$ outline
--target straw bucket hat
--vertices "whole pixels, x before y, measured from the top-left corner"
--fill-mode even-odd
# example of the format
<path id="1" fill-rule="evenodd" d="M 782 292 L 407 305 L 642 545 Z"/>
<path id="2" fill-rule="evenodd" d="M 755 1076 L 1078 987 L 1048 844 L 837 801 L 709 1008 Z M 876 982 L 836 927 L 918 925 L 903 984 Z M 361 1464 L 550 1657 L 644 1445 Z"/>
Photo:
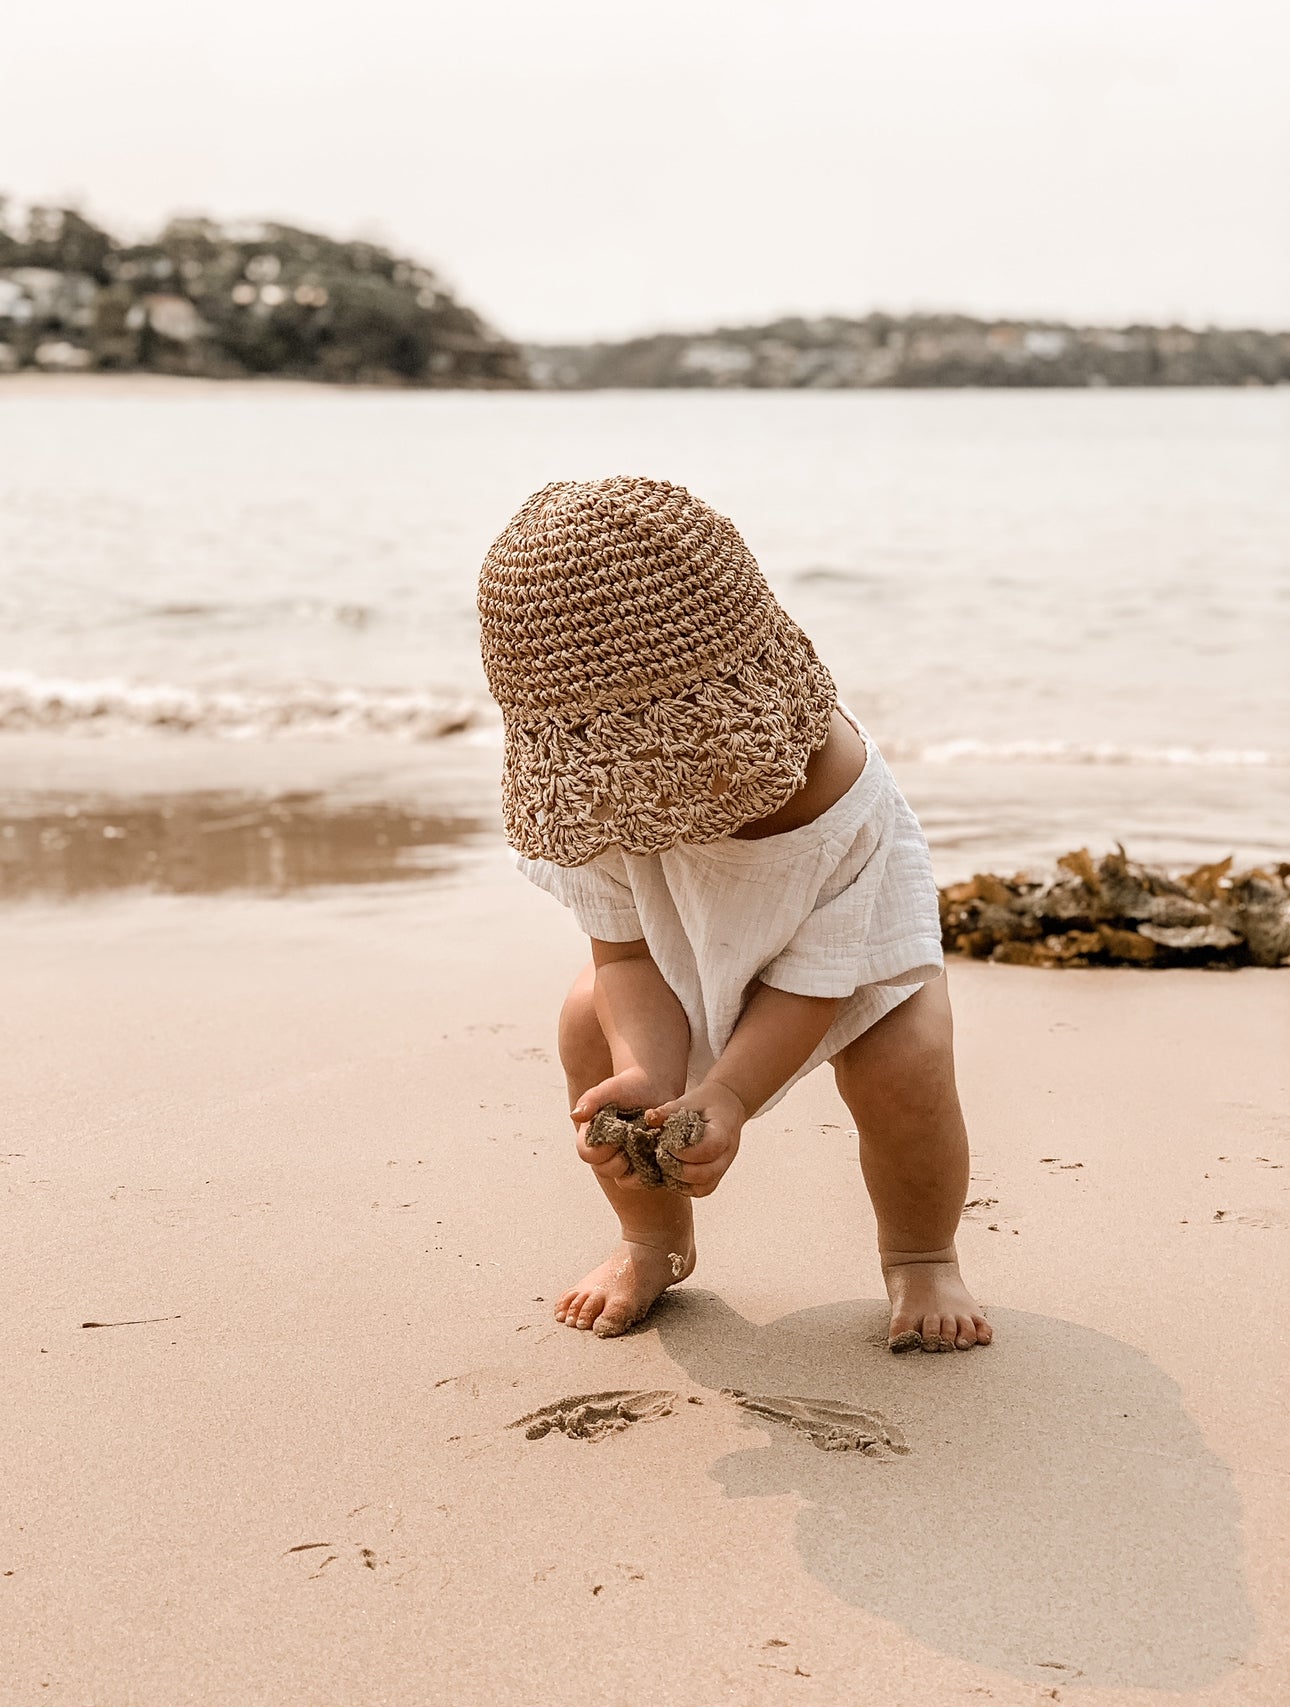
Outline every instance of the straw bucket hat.
<path id="1" fill-rule="evenodd" d="M 504 718 L 503 813 L 509 841 L 521 854 L 569 867 L 585 864 L 612 847 L 647 855 L 684 843 L 709 843 L 781 807 L 804 783 L 808 758 L 827 738 L 836 697 L 834 683 L 806 637 L 779 605 L 734 524 L 678 486 L 644 478 L 614 477 L 595 481 L 552 483 L 529 498 L 493 544 L 482 567 L 478 597 L 484 670 Z"/>

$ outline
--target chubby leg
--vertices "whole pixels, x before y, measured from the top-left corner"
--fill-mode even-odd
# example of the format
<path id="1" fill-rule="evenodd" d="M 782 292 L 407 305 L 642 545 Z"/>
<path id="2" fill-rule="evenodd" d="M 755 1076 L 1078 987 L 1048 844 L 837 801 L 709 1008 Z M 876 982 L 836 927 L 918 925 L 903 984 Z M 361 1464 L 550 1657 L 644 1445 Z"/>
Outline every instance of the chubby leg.
<path id="1" fill-rule="evenodd" d="M 603 1338 L 620 1334 L 643 1318 L 664 1290 L 693 1272 L 695 1259 L 691 1200 L 673 1191 L 623 1188 L 611 1180 L 598 1181 L 619 1220 L 622 1241 L 606 1260 L 558 1299 L 555 1318 L 573 1328 L 590 1329 Z M 594 966 L 588 965 L 576 980 L 564 1004 L 559 1024 L 559 1051 L 567 1080 L 571 1111 L 585 1092 L 613 1075 L 612 1059 L 594 1008 Z"/>
<path id="2" fill-rule="evenodd" d="M 945 977 L 926 984 L 833 1059 L 838 1086 L 859 1130 L 861 1164 L 877 1217 L 880 1255 L 892 1309 L 889 1342 L 893 1350 L 964 1350 L 990 1341 L 992 1332 L 960 1277 L 954 1242 L 969 1179 L 968 1143 L 954 1078 L 952 1017 Z"/>

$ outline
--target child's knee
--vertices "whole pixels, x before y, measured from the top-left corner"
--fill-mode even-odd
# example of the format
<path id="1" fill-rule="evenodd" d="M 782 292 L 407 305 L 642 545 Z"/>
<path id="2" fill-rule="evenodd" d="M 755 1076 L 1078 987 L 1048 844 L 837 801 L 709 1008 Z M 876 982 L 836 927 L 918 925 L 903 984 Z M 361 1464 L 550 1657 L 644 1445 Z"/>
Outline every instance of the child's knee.
<path id="1" fill-rule="evenodd" d="M 894 1013 L 900 1014 L 907 1009 L 907 1023 L 893 1034 L 892 1069 L 896 1075 L 928 1082 L 953 1081 L 954 1067 L 953 1022 L 944 977 L 923 987 Z"/>
<path id="2" fill-rule="evenodd" d="M 906 1000 L 837 1058 L 835 1068 L 840 1092 L 856 1114 L 865 1111 L 881 1124 L 912 1122 L 919 1125 L 936 1118 L 951 1103 L 957 1108 L 952 1016 L 941 978 Z"/>
<path id="3" fill-rule="evenodd" d="M 605 1063 L 608 1056 L 608 1047 L 595 1010 L 594 991 L 594 966 L 589 963 L 575 981 L 566 998 L 561 1012 L 558 1030 L 558 1046 L 561 1063 L 569 1079 L 579 1081 L 584 1089 L 606 1076 Z"/>

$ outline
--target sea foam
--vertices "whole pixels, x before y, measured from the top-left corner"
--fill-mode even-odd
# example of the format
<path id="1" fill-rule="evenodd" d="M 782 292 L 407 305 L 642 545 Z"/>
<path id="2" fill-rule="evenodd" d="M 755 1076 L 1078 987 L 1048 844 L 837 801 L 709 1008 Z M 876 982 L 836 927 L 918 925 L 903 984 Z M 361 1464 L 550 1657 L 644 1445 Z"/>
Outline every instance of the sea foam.
<path id="1" fill-rule="evenodd" d="M 473 743 L 492 745 L 500 740 L 500 718 L 489 701 L 446 692 L 298 683 L 264 687 L 206 687 L 114 678 L 87 679 L 0 671 L 0 731 L 116 736 L 145 731 L 237 738 L 382 736 L 410 741 L 427 741 L 465 733 Z M 894 763 L 1176 767 L 1219 769 L 1290 766 L 1290 752 L 1252 746 L 1092 742 L 1028 739 L 993 740 L 965 737 L 918 742 L 884 737 L 878 732 L 883 751 Z"/>
<path id="2" fill-rule="evenodd" d="M 262 687 L 213 688 L 133 681 L 120 678 L 86 679 L 0 671 L 0 732 L 52 732 L 111 735 L 153 731 L 241 738 L 284 736 L 333 736 L 385 735 L 411 740 L 430 740 L 472 729 L 487 719 L 485 708 L 463 696 L 416 690 L 394 690 L 309 684 Z"/>
<path id="3" fill-rule="evenodd" d="M 957 738 L 921 743 L 883 742 L 884 753 L 894 762 L 918 762 L 947 765 L 965 763 L 1020 764 L 1058 764 L 1080 766 L 1201 767 L 1210 768 L 1277 767 L 1290 765 L 1290 753 L 1261 747 L 1203 746 L 1194 744 L 1081 742 L 1027 739 L 989 741 L 970 738 Z"/>

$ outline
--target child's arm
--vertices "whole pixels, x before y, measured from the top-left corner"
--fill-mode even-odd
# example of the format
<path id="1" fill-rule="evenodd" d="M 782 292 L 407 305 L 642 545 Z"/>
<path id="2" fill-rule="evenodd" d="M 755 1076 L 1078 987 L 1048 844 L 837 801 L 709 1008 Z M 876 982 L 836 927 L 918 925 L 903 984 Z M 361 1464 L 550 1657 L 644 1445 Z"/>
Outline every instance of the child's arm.
<path id="1" fill-rule="evenodd" d="M 629 942 L 605 942 L 592 938 L 592 952 L 596 969 L 594 996 L 597 1017 L 609 1047 L 614 1072 L 609 1078 L 586 1090 L 571 1113 L 579 1132 L 579 1153 L 600 1176 L 625 1186 L 635 1183 L 626 1157 L 616 1150 L 587 1149 L 581 1141 L 593 1116 L 609 1102 L 624 1108 L 645 1108 L 685 1091 L 690 1042 L 689 1026 L 683 1007 L 662 976 L 643 939 Z"/>
<path id="2" fill-rule="evenodd" d="M 660 1127 L 668 1115 L 682 1109 L 700 1112 L 708 1123 L 703 1139 L 681 1159 L 682 1176 L 690 1196 L 706 1196 L 713 1192 L 738 1150 L 743 1123 L 808 1060 L 825 1036 L 842 1003 L 840 998 L 803 996 L 757 982 L 724 1052 L 695 1091 L 648 1111 L 648 1123 Z"/>

